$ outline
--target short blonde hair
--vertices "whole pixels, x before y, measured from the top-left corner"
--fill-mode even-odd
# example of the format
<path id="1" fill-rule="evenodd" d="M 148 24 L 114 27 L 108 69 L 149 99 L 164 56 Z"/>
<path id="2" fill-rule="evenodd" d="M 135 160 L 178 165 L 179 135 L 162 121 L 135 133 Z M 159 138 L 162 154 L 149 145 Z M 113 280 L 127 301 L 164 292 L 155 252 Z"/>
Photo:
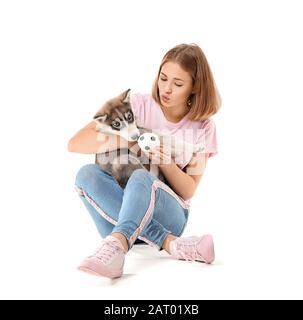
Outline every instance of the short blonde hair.
<path id="1" fill-rule="evenodd" d="M 190 110 L 187 116 L 190 120 L 197 121 L 204 120 L 217 113 L 221 105 L 221 99 L 218 91 L 208 62 L 201 48 L 195 44 L 180 44 L 169 50 L 164 56 L 160 65 L 157 76 L 153 84 L 152 91 L 152 98 L 159 104 L 161 104 L 159 95 L 158 82 L 159 76 L 163 65 L 167 62 L 171 61 L 179 64 L 181 68 L 190 74 L 193 82 L 193 94 L 189 96 L 190 106 Z"/>

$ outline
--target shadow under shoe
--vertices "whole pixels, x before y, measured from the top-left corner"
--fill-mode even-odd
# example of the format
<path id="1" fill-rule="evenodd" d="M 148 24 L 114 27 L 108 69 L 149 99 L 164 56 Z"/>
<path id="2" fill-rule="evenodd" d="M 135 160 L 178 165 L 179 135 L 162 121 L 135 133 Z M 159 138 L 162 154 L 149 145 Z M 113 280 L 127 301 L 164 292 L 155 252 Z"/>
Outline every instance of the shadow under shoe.
<path id="1" fill-rule="evenodd" d="M 139 244 L 146 244 L 147 246 L 147 243 L 142 240 L 141 240 L 138 238 L 137 238 L 134 243 L 134 245 Z"/>

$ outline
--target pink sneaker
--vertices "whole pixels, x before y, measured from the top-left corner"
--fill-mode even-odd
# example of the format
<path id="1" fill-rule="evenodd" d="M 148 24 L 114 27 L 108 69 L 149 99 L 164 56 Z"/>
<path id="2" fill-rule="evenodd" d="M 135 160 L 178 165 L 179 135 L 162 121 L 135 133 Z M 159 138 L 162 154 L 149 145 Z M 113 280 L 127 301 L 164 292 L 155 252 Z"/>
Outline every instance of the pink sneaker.
<path id="1" fill-rule="evenodd" d="M 215 258 L 214 247 L 213 240 L 211 235 L 205 235 L 201 237 L 194 237 L 178 238 L 170 242 L 170 249 L 172 257 L 183 260 L 187 260 L 204 262 L 209 264 L 213 262 Z"/>
<path id="2" fill-rule="evenodd" d="M 116 238 L 111 236 L 107 236 L 102 242 L 101 246 L 98 248 L 94 254 L 88 257 L 82 262 L 78 268 L 80 270 L 96 276 L 102 276 L 112 278 L 117 278 L 122 276 L 125 257 L 124 249 L 120 241 Z"/>

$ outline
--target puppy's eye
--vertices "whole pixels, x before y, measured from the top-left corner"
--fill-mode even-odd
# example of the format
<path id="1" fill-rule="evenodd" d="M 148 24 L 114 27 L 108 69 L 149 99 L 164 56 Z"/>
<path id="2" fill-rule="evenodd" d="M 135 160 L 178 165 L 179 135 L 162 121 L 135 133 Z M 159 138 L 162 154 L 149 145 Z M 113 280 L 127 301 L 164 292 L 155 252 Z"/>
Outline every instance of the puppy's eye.
<path id="1" fill-rule="evenodd" d="M 133 120 L 133 116 L 131 112 L 127 112 L 125 115 L 126 120 L 128 121 L 132 121 Z"/>
<path id="2" fill-rule="evenodd" d="M 155 137 L 152 136 L 151 139 L 153 141 L 157 140 L 155 138 Z"/>
<path id="3" fill-rule="evenodd" d="M 121 124 L 119 123 L 121 122 L 115 121 L 112 123 L 112 126 L 115 128 L 119 128 Z"/>

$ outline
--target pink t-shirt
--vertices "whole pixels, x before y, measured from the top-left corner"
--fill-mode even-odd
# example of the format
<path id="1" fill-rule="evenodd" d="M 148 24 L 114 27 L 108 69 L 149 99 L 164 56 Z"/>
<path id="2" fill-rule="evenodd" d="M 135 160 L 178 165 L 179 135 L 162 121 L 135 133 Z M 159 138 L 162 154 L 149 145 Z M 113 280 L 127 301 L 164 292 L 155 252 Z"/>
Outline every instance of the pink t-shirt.
<path id="1" fill-rule="evenodd" d="M 131 105 L 138 125 L 156 132 L 159 130 L 162 132 L 168 133 L 176 136 L 187 142 L 194 144 L 203 144 L 205 147 L 205 152 L 211 157 L 218 153 L 217 148 L 216 130 L 214 121 L 210 118 L 203 121 L 190 121 L 186 116 L 177 123 L 170 122 L 166 119 L 160 106 L 155 101 L 150 94 L 144 94 L 136 93 L 131 95 Z M 175 163 L 183 170 L 190 161 L 192 157 L 192 153 L 184 154 L 174 159 Z"/>

